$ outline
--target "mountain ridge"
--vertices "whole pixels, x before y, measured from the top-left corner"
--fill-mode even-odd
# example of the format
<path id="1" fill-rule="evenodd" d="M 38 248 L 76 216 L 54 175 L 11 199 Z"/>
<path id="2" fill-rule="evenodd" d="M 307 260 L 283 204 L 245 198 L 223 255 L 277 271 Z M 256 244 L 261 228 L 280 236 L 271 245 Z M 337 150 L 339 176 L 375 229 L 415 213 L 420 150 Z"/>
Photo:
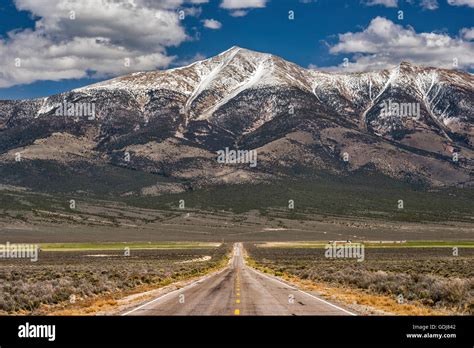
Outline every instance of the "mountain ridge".
<path id="1" fill-rule="evenodd" d="M 235 46 L 218 55 L 183 67 L 160 71 L 136 72 L 49 97 L 22 101 L 0 101 L 0 157 L 5 164 L 14 161 L 16 152 L 22 153 L 23 159 L 53 161 L 68 165 L 74 162 L 74 154 L 91 163 L 126 167 L 188 181 L 199 186 L 230 183 L 271 182 L 287 176 L 304 177 L 325 170 L 337 175 L 348 175 L 352 172 L 371 168 L 396 179 L 420 182 L 435 186 L 456 185 L 471 185 L 473 163 L 474 77 L 470 74 L 451 70 L 421 67 L 403 62 L 391 69 L 358 73 L 331 73 L 303 68 L 274 55 L 252 51 Z M 216 152 L 226 147 L 258 151 L 258 168 L 249 168 L 244 165 L 233 166 L 216 163 Z M 94 105 L 95 117 L 57 115 L 60 103 Z M 403 115 L 400 111 L 420 110 L 416 114 Z M 5 178 L 7 182 L 21 184 L 21 180 Z M 388 104 L 392 109 L 381 112 Z"/>

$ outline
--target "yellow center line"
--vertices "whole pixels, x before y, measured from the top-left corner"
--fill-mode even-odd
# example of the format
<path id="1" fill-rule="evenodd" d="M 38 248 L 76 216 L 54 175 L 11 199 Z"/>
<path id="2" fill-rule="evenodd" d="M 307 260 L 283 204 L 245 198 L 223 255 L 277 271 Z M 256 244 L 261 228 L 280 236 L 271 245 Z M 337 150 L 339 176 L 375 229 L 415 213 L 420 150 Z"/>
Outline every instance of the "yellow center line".
<path id="1" fill-rule="evenodd" d="M 238 268 L 236 277 L 235 279 L 236 295 L 238 297 L 240 297 L 240 268 L 239 270 Z M 234 309 L 234 315 L 240 315 L 240 309 Z M 236 299 L 235 302 L 236 304 L 240 304 L 241 300 L 240 299 Z"/>

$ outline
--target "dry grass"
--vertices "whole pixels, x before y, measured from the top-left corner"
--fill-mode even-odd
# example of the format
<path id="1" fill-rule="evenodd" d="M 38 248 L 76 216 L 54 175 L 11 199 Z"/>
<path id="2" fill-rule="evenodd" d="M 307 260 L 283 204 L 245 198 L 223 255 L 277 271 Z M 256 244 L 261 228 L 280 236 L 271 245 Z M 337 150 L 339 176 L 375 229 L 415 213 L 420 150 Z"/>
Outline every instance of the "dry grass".
<path id="1" fill-rule="evenodd" d="M 132 255 L 128 257 L 118 254 L 114 251 L 102 251 L 109 257 L 87 257 L 91 252 L 42 252 L 39 261 L 35 263 L 24 260 L 1 260 L 0 265 L 0 314 L 45 314 L 53 312 L 57 314 L 90 314 L 110 305 L 124 296 L 158 288 L 180 280 L 200 276 L 224 264 L 230 247 L 223 244 L 220 248 L 204 249 L 162 250 L 148 250 L 132 251 Z M 201 259 L 208 254 L 212 259 L 206 261 L 181 263 L 186 260 Z M 71 295 L 75 295 L 75 301 L 71 302 Z"/>
<path id="2" fill-rule="evenodd" d="M 321 283 L 308 280 L 304 280 L 292 275 L 285 273 L 280 273 L 277 275 L 275 271 L 267 267 L 263 267 L 250 258 L 247 258 L 247 263 L 251 266 L 265 273 L 277 276 L 283 280 L 292 284 L 303 290 L 316 292 L 320 296 L 328 300 L 344 304 L 348 306 L 357 305 L 358 312 L 363 312 L 367 314 L 416 315 L 451 315 L 457 313 L 447 310 L 438 310 L 426 307 L 419 303 L 410 303 L 400 304 L 392 297 L 384 295 L 372 294 L 360 289 L 339 287 L 335 287 L 325 283 Z"/>
<path id="3" fill-rule="evenodd" d="M 184 276 L 179 279 L 170 279 L 166 282 L 160 284 L 140 286 L 125 291 L 121 291 L 111 294 L 100 295 L 91 299 L 84 299 L 72 304 L 65 302 L 55 305 L 43 305 L 36 311 L 39 314 L 58 316 L 74 316 L 97 315 L 116 315 L 125 304 L 128 308 L 132 304 L 136 304 L 149 299 L 156 297 L 156 291 L 171 291 L 175 289 L 180 288 L 208 274 L 219 270 L 226 266 L 228 262 L 228 258 L 224 258 L 221 262 L 193 276 Z"/>
<path id="4" fill-rule="evenodd" d="M 366 259 L 363 263 L 355 260 L 328 259 L 324 258 L 324 249 L 264 248 L 259 248 L 252 245 L 246 245 L 249 255 L 256 266 L 274 274 L 308 286 L 312 286 L 329 296 L 334 296 L 345 303 L 366 305 L 395 314 L 430 315 L 453 313 L 458 314 L 472 314 L 474 310 L 474 282 L 473 278 L 474 262 L 474 251 L 470 249 L 460 249 L 460 257 L 449 256 L 449 250 L 421 248 L 399 249 L 366 249 Z M 399 304 L 396 298 L 403 295 L 403 303 Z"/>

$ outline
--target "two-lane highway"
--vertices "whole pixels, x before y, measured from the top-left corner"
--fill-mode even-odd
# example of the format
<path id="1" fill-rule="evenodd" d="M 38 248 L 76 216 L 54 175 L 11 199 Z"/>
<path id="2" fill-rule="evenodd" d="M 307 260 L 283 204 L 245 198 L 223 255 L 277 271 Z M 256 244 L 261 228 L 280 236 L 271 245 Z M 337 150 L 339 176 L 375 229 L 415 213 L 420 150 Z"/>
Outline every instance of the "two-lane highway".
<path id="1" fill-rule="evenodd" d="M 221 271 L 201 279 L 187 286 L 154 299 L 122 314 L 123 315 L 355 315 L 354 313 L 280 281 L 276 278 L 262 273 L 246 265 L 244 261 L 242 244 L 238 243 L 234 247 L 232 259 L 227 267 Z"/>

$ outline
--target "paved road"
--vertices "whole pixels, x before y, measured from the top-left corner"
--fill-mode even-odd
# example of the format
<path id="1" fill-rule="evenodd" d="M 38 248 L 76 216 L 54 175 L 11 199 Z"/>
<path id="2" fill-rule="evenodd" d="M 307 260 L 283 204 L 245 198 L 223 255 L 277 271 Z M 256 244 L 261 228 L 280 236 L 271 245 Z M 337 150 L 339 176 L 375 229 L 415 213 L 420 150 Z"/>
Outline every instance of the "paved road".
<path id="1" fill-rule="evenodd" d="M 272 277 L 257 271 L 245 265 L 241 244 L 237 242 L 234 246 L 233 255 L 229 265 L 223 270 L 180 289 L 161 296 L 126 312 L 121 315 L 354 315 L 353 313 L 328 302 L 313 295 L 299 290 Z"/>

